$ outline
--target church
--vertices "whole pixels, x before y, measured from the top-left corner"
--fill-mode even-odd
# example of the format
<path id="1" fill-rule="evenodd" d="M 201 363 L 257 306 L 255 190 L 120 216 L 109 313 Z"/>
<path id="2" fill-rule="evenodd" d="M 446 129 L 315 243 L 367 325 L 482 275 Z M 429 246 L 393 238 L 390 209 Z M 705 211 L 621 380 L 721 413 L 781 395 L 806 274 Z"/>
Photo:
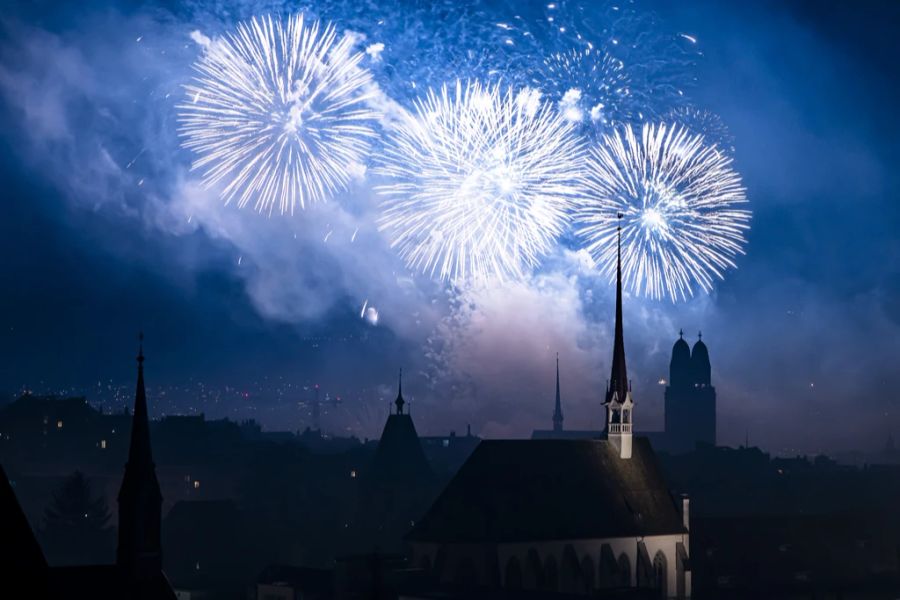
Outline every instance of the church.
<path id="1" fill-rule="evenodd" d="M 611 375 L 603 403 L 606 415 L 604 431 L 597 437 L 483 441 L 407 537 L 415 565 L 425 570 L 445 589 L 468 590 L 458 597 L 471 597 L 472 590 L 501 590 L 508 595 L 519 590 L 539 594 L 613 595 L 617 597 L 690 598 L 691 584 L 688 499 L 675 500 L 667 488 L 649 440 L 634 433 L 635 402 L 628 382 L 624 338 L 620 254 L 617 271 L 614 342 Z M 558 394 L 554 423 L 563 423 Z"/>
<path id="2" fill-rule="evenodd" d="M 0 598 L 86 598 L 118 600 L 175 600 L 176 596 L 162 569 L 161 530 L 161 515 L 162 497 L 151 450 L 149 420 L 143 370 L 144 357 L 142 347 L 138 356 L 137 382 L 129 451 L 118 499 L 118 545 L 115 565 L 49 566 L 4 472 L 0 466 L 0 531 L 5 532 L 0 538 Z"/>
<path id="3" fill-rule="evenodd" d="M 682 330 L 673 347 L 664 398 L 665 422 L 665 431 L 641 431 L 641 435 L 647 438 L 655 449 L 677 454 L 693 451 L 699 445 L 716 445 L 716 390 L 712 384 L 709 352 L 700 332 L 692 349 L 684 339 Z M 557 356 L 555 404 L 552 419 L 552 428 L 547 430 L 535 430 L 532 434 L 532 439 L 589 439 L 604 435 L 603 431 L 565 429 L 560 388 L 559 360 Z"/>

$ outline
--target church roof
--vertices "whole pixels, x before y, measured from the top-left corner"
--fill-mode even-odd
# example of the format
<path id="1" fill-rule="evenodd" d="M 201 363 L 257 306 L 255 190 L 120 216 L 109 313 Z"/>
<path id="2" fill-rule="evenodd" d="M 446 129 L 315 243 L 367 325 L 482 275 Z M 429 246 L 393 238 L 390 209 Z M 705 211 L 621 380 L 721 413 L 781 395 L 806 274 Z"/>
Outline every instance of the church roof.
<path id="1" fill-rule="evenodd" d="M 410 414 L 395 414 L 389 415 L 373 458 L 366 476 L 367 482 L 377 484 L 420 483 L 425 479 L 429 479 L 432 473 Z"/>
<path id="2" fill-rule="evenodd" d="M 13 489 L 2 466 L 0 466 L 0 533 L 0 571 L 14 575 L 33 574 L 38 573 L 47 568 L 47 564 L 29 523 L 17 499 Z"/>
<path id="3" fill-rule="evenodd" d="M 667 488 L 648 440 L 635 436 L 631 460 L 622 460 L 617 449 L 606 440 L 491 440 L 482 442 L 407 538 L 413 541 L 452 543 L 516 542 L 585 539 L 685 533 L 682 519 Z"/>

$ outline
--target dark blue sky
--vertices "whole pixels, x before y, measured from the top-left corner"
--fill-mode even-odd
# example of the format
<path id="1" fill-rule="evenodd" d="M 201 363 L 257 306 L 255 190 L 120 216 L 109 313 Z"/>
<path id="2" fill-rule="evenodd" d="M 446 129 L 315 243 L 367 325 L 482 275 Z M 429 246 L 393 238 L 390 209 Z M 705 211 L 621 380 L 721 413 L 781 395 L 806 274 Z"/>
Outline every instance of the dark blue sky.
<path id="1" fill-rule="evenodd" d="M 610 287 L 555 256 L 532 284 L 480 297 L 471 311 L 461 316 L 438 285 L 407 276 L 372 228 L 363 228 L 356 243 L 321 242 L 326 231 L 341 232 L 366 215 L 364 191 L 345 201 L 343 210 L 273 220 L 190 198 L 189 157 L 176 147 L 171 94 L 178 94 L 197 52 L 187 34 L 210 27 L 191 6 L 148 7 L 104 2 L 76 11 L 54 12 L 54 3 L 13 5 L 5 11 L 0 30 L 0 171 L 4 187 L 0 218 L 0 390 L 90 385 L 99 378 L 130 382 L 137 329 L 147 332 L 148 376 L 160 384 L 179 384 L 191 378 L 239 387 L 266 376 L 301 383 L 320 381 L 335 394 L 357 395 L 380 410 L 399 365 L 406 364 L 422 430 L 436 432 L 470 423 L 485 435 L 525 435 L 550 421 L 553 352 L 564 357 L 564 397 L 571 426 L 595 426 L 609 359 Z M 898 46 L 894 39 L 900 21 L 897 3 L 754 2 L 750 3 L 682 2 L 655 6 L 637 2 L 638 10 L 657 10 L 659 27 L 699 39 L 692 101 L 720 115 L 735 136 L 735 166 L 742 173 L 754 214 L 745 255 L 710 295 L 679 305 L 639 299 L 626 300 L 626 333 L 640 419 L 650 428 L 661 424 L 662 390 L 656 382 L 664 373 L 678 328 L 703 330 L 711 351 L 722 442 L 735 443 L 750 436 L 773 451 L 872 448 L 900 429 L 898 354 L 900 347 L 900 212 L 898 200 Z M 289 402 L 266 424 L 296 427 L 303 421 Z M 363 299 L 379 307 L 383 318 L 376 328 L 358 318 Z M 224 26 L 233 20 L 224 2 L 201 14 Z"/>

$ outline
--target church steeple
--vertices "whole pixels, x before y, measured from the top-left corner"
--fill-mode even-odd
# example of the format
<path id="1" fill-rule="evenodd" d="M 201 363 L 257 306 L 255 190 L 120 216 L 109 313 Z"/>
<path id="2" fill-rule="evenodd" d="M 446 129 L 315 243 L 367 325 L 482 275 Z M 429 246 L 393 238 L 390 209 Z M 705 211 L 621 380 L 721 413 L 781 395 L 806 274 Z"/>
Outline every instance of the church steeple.
<path id="1" fill-rule="evenodd" d="M 396 407 L 396 414 L 403 414 L 403 408 L 405 404 L 402 394 L 402 367 L 399 372 L 398 391 L 397 397 L 394 402 Z"/>
<path id="2" fill-rule="evenodd" d="M 628 381 L 624 345 L 622 294 L 621 251 L 621 225 L 617 230 L 617 257 L 616 290 L 615 324 L 614 335 L 614 344 L 611 373 L 606 398 L 606 403 L 611 402 L 614 396 L 618 396 L 618 402 L 623 402 L 628 391 Z M 620 212 L 618 218 L 623 218 Z"/>
<path id="3" fill-rule="evenodd" d="M 559 356 L 557 352 L 556 361 L 556 384 L 555 407 L 553 418 L 553 431 L 559 432 L 563 430 L 563 416 L 561 408 L 560 382 L 559 373 Z"/>
<path id="4" fill-rule="evenodd" d="M 632 429 L 633 403 L 628 383 L 624 345 L 622 294 L 621 236 L 621 224 L 617 229 L 617 252 L 616 297 L 614 345 L 611 373 L 605 403 L 607 414 L 606 437 L 618 451 L 620 458 L 630 459 L 632 452 Z M 617 216 L 620 220 L 623 216 L 620 212 Z"/>
<path id="5" fill-rule="evenodd" d="M 161 572 L 161 545 L 160 538 L 162 497 L 153 462 L 150 439 L 148 412 L 143 369 L 144 358 L 142 346 L 143 334 L 140 335 L 141 344 L 137 358 L 138 368 L 134 410 L 128 459 L 118 498 L 119 514 L 117 565 L 126 571 L 129 576 L 140 579 L 153 577 Z"/>

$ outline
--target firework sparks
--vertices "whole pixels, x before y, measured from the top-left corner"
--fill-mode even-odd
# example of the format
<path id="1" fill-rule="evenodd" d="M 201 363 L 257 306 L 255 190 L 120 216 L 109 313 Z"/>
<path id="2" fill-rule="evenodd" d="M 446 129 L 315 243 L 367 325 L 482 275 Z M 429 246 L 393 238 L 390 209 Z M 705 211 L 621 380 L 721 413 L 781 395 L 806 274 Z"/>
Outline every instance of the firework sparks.
<path id="1" fill-rule="evenodd" d="M 353 53 L 351 37 L 338 38 L 334 27 L 317 22 L 305 23 L 302 14 L 281 21 L 266 17 L 239 24 L 235 32 L 212 42 L 195 66 L 197 74 L 186 90 L 188 101 L 179 105 L 180 134 L 185 147 L 199 154 L 191 169 L 201 170 L 206 187 L 222 186 L 223 199 L 243 207 L 251 203 L 258 211 L 270 213 L 277 208 L 283 214 L 329 198 L 346 187 L 362 162 L 374 132 L 370 124 L 376 116 L 368 106 L 371 76 L 358 65 L 363 53 Z"/>
<path id="2" fill-rule="evenodd" d="M 734 137 L 725 123 L 718 115 L 707 110 L 689 105 L 673 108 L 664 119 L 668 122 L 674 122 L 682 125 L 694 133 L 702 134 L 707 144 L 714 144 L 719 148 L 734 154 Z"/>
<path id="3" fill-rule="evenodd" d="M 576 210 L 577 233 L 586 241 L 586 247 L 603 273 L 613 276 L 616 262 L 616 227 L 622 224 L 623 276 L 626 284 L 636 293 L 654 298 L 669 297 L 674 301 L 693 295 L 695 284 L 709 292 L 715 277 L 722 279 L 725 269 L 736 267 L 732 258 L 742 253 L 751 213 L 741 208 L 747 201 L 739 174 L 732 169 L 732 160 L 716 147 L 705 144 L 703 136 L 676 125 L 643 125 L 639 138 L 629 126 L 605 137 L 603 142 L 592 149 L 588 162 L 587 185 L 590 191 Z"/>
<path id="4" fill-rule="evenodd" d="M 629 81 L 623 62 L 606 53 L 591 47 L 580 50 L 554 53 L 544 60 L 546 89 L 558 102 L 558 106 L 566 118 L 573 121 L 589 121 L 599 126 L 608 126 L 620 122 L 628 122 L 632 117 L 628 104 L 631 95 Z"/>
<path id="5" fill-rule="evenodd" d="M 518 277 L 537 264 L 540 257 L 549 250 L 566 223 L 567 214 L 580 191 L 579 178 L 584 152 L 570 125 L 547 102 L 542 103 L 532 94 L 520 94 L 475 82 L 430 92 L 416 103 L 415 110 L 398 124 L 386 144 L 384 160 L 377 172 L 394 180 L 378 189 L 386 198 L 379 225 L 411 269 L 451 281 Z"/>

